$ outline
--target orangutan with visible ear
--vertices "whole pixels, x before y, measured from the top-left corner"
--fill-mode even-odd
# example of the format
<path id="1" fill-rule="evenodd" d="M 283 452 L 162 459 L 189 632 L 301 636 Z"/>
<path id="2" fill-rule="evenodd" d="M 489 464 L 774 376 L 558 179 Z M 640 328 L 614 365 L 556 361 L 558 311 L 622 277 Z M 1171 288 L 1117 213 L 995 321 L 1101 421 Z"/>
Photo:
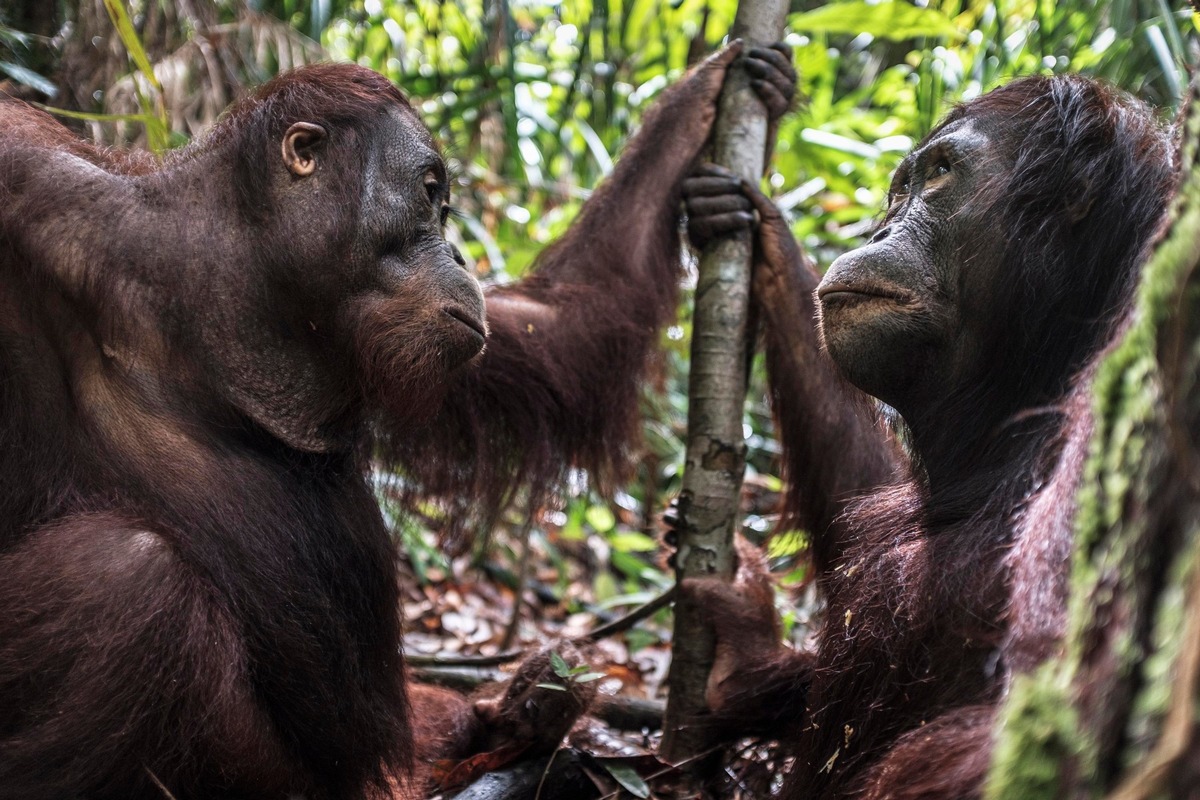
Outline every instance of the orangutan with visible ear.
<path id="1" fill-rule="evenodd" d="M 634 431 L 637 387 L 658 330 L 674 313 L 680 258 L 677 225 L 680 186 L 708 137 L 725 71 L 741 50 L 737 44 L 710 58 L 661 97 L 612 174 L 529 277 L 512 287 L 483 292 L 443 233 L 451 187 L 439 147 L 398 89 L 374 72 L 352 65 L 314 65 L 281 76 L 232 109 L 207 136 L 160 162 L 147 154 L 103 150 L 78 140 L 47 115 L 15 101 L 0 100 L 0 732 L 0 799 L 390 798 L 422 762 L 537 730 L 532 746 L 554 747 L 586 698 L 578 692 L 544 692 L 536 709 L 520 690 L 479 704 L 405 680 L 394 548 L 366 479 L 369 455 L 400 462 L 427 491 L 464 494 L 482 508 L 519 483 L 546 484 L 576 465 L 608 478 L 618 473 Z M 775 51 L 749 54 L 781 97 L 791 92 L 791 79 Z M 545 655 L 533 657 L 514 685 L 536 685 L 545 672 Z"/>

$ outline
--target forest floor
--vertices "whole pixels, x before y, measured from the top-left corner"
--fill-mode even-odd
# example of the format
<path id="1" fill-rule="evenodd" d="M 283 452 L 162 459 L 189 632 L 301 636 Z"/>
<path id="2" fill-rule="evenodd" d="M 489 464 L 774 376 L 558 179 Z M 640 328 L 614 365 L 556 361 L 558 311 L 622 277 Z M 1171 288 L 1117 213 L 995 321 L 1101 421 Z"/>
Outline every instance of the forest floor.
<path id="1" fill-rule="evenodd" d="M 563 640 L 577 641 L 661 595 L 671 586 L 669 572 L 646 557 L 647 571 L 642 581 L 616 584 L 605 544 L 594 536 L 581 541 L 563 541 L 550 526 L 542 526 L 530 537 L 521 607 L 518 615 L 516 588 L 526 532 L 517 524 L 497 531 L 485 550 L 451 559 L 444 558 L 431 535 L 421 532 L 415 548 L 409 540 L 401 570 L 406 654 L 415 678 L 466 691 L 489 681 L 504 680 L 521 658 L 541 647 Z M 669 795 L 675 772 L 656 758 L 671 652 L 670 607 L 659 610 L 632 626 L 582 647 L 588 671 L 604 675 L 597 680 L 599 698 L 591 714 L 578 722 L 561 749 L 589 785 L 585 794 L 600 798 L 655 798 Z M 722 798 L 769 798 L 780 773 L 771 747 L 748 741 L 722 755 Z M 465 795 L 486 800 L 522 797 L 491 786 L 484 791 L 472 786 Z M 555 797 L 542 790 L 527 796 Z M 455 797 L 450 791 L 434 797 Z M 809 627 L 806 614 L 800 628 Z"/>

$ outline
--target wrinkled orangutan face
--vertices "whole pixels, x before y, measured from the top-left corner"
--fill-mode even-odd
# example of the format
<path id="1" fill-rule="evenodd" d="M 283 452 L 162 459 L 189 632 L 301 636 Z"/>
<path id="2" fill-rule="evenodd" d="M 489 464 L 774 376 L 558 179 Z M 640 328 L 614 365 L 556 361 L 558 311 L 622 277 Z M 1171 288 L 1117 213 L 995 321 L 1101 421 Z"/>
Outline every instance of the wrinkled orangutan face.
<path id="1" fill-rule="evenodd" d="M 401 298 L 421 300 L 402 304 L 406 311 L 403 326 L 411 336 L 422 330 L 437 351 L 435 358 L 439 367 L 450 370 L 476 355 L 483 347 L 485 332 L 483 299 L 478 283 L 468 270 L 458 250 L 444 239 L 444 228 L 449 212 L 450 189 L 445 163 L 428 131 L 409 109 L 396 107 L 381 122 L 364 169 L 356 255 L 367 264 L 368 283 L 374 281 L 374 301 L 399 302 Z"/>
<path id="2" fill-rule="evenodd" d="M 449 185 L 445 164 L 429 133 L 410 110 L 396 107 L 382 122 L 364 171 L 362 203 L 354 256 L 365 266 L 363 288 L 346 303 L 343 320 L 354 333 L 360 370 L 374 399 L 387 406 L 391 417 L 429 414 L 439 399 L 447 377 L 482 350 L 487 335 L 482 290 L 457 249 L 443 238 L 449 209 Z"/>
<path id="3" fill-rule="evenodd" d="M 309 452 L 345 448 L 348 433 L 364 415 L 382 409 L 395 424 L 419 424 L 437 409 L 451 375 L 481 351 L 487 334 L 482 293 L 457 249 L 442 234 L 449 209 L 449 185 L 444 161 L 432 137 L 410 108 L 396 101 L 349 125 L 301 118 L 286 120 L 272 140 L 247 142 L 252 159 L 242 159 L 240 185 L 259 184 L 265 212 L 248 238 L 255 253 L 241 262 L 253 267 L 216 267 L 212 279 L 230 302 L 204 314 L 205 350 L 214 355 L 221 384 L 237 406 L 289 445 Z"/>
<path id="4" fill-rule="evenodd" d="M 971 318 L 988 310 L 974 307 L 976 298 L 999 277 L 1003 252 L 986 218 L 986 203 L 979 202 L 991 180 L 1011 167 L 1011 160 L 977 118 L 966 117 L 937 130 L 907 156 L 896 171 L 889 194 L 889 207 L 883 224 L 867 244 L 836 259 L 818 286 L 822 333 L 829 352 L 851 383 L 901 410 L 953 380 L 978 351 Z"/>

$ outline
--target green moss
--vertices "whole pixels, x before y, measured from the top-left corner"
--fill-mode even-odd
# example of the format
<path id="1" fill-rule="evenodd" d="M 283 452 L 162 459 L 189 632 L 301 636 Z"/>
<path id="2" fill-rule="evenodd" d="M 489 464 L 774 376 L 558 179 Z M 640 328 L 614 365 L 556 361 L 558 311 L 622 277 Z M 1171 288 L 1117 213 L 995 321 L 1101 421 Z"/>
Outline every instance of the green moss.
<path id="1" fill-rule="evenodd" d="M 1196 168 L 1196 150 L 1200 137 L 1200 100 L 1192 99 L 1185 124 L 1187 148 L 1182 158 L 1184 180 L 1171 207 L 1171 225 L 1143 270 L 1133 321 L 1121 339 L 1098 366 L 1093 387 L 1095 427 L 1079 493 L 1066 640 L 1063 655 L 1031 675 L 1015 678 L 997 728 L 995 752 L 985 794 L 991 800 L 1049 800 L 1085 790 L 1097 758 L 1093 738 L 1079 726 L 1072 680 L 1086 663 L 1088 642 L 1096 642 L 1094 625 L 1113 623 L 1097 619 L 1096 610 L 1114 601 L 1114 587 L 1122 587 L 1117 596 L 1133 619 L 1153 614 L 1152 652 L 1143 653 L 1134 636 L 1137 626 L 1127 621 L 1105 634 L 1106 657 L 1116 659 L 1118 671 L 1126 675 L 1138 669 L 1144 677 L 1129 729 L 1132 743 L 1125 756 L 1132 761 L 1152 747 L 1171 699 L 1171 673 L 1179 652 L 1184 610 L 1183 585 L 1200 560 L 1200 532 L 1196 524 L 1186 533 L 1187 543 L 1169 567 L 1166 590 L 1159 597 L 1141 598 L 1134 593 L 1137 575 L 1145 573 L 1146 510 L 1155 479 L 1162 480 L 1164 454 L 1168 451 L 1161 374 L 1158 358 L 1161 332 L 1169 321 L 1200 313 L 1200 297 L 1192 275 L 1200 261 L 1200 173 Z M 1083 787 L 1061 785 L 1069 771 L 1076 775 Z"/>
<path id="2" fill-rule="evenodd" d="M 985 791 L 987 799 L 1018 798 L 1024 800 L 1055 800 L 1063 796 L 1059 769 L 1064 760 L 1077 757 L 1083 748 L 1069 689 L 1069 681 L 1056 664 L 1046 664 L 1034 675 L 1017 677 L 1012 686 L 1010 696 L 999 721 L 1000 734 L 993 758 L 993 765 Z"/>
<path id="3" fill-rule="evenodd" d="M 1143 666 L 1143 687 L 1136 699 L 1129 730 L 1131 740 L 1126 756 L 1130 762 L 1144 756 L 1152 747 L 1163 721 L 1171 707 L 1174 669 L 1184 642 L 1181 632 L 1185 630 L 1186 590 L 1196 569 L 1200 567 L 1200 537 L 1194 529 L 1190 538 L 1190 545 L 1172 564 L 1157 608 L 1151 651 Z"/>

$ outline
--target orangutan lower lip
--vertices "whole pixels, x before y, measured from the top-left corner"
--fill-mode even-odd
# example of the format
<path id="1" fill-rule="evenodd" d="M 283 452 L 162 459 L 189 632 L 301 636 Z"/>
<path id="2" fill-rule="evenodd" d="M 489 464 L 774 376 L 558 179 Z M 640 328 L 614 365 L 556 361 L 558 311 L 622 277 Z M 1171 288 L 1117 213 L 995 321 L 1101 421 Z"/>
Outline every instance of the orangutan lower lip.
<path id="1" fill-rule="evenodd" d="M 833 302 L 864 302 L 872 300 L 886 300 L 901 303 L 909 301 L 910 297 L 903 293 L 879 286 L 854 286 L 842 283 L 832 283 L 827 285 L 823 284 L 818 287 L 817 296 L 822 303 Z"/>
<path id="2" fill-rule="evenodd" d="M 457 308 L 443 308 L 444 313 L 462 323 L 475 332 L 481 337 L 486 338 L 486 334 L 482 324 L 469 313 Z"/>

